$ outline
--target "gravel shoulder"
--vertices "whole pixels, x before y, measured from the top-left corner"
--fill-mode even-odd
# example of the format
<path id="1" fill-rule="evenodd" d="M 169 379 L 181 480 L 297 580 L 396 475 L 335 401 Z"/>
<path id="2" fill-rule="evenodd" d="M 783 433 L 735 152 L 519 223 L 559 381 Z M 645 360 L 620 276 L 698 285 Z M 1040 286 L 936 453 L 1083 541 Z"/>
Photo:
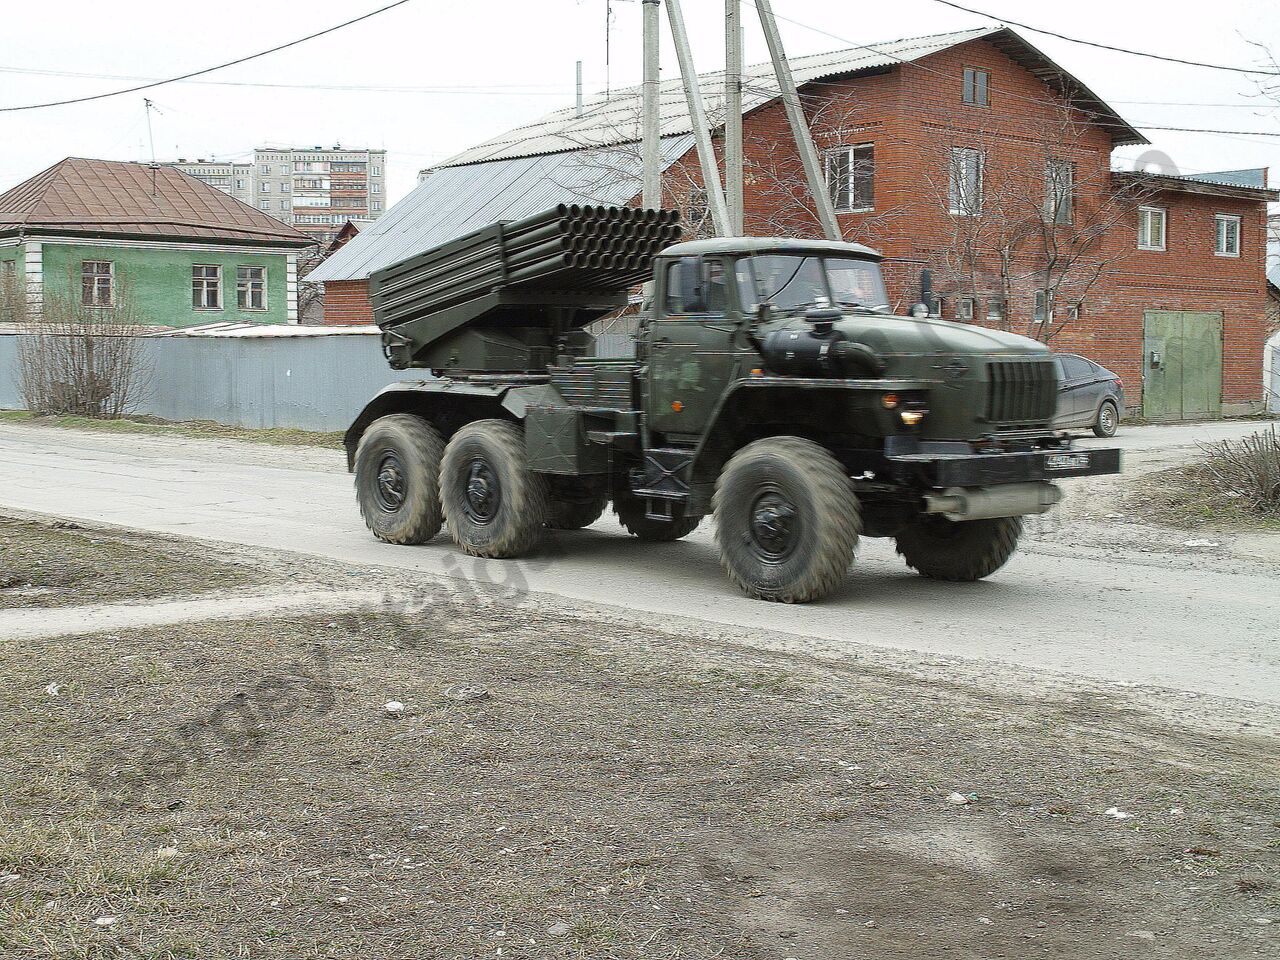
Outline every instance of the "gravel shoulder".
<path id="1" fill-rule="evenodd" d="M 1144 691 L 1066 683 L 932 661 L 769 648 L 754 636 L 672 621 L 649 627 L 500 586 L 355 570 L 386 593 L 382 604 L 321 616 L 188 623 L 28 642 L 0 640 L 0 953 L 17 957 L 498 957 L 780 958 L 991 956 L 1207 958 L 1277 956 L 1280 942 L 1280 742 L 1265 724 L 1213 728 L 1196 720 L 1197 709 L 1221 716 L 1224 706 L 1153 700 Z M 308 575 L 345 587 L 350 570 L 315 564 Z"/>

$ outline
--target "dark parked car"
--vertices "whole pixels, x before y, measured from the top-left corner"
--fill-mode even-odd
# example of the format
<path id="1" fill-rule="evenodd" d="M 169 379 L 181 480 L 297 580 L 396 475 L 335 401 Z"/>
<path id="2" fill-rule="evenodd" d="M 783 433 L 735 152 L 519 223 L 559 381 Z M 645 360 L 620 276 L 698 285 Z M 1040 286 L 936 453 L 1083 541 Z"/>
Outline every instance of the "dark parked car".
<path id="1" fill-rule="evenodd" d="M 1083 357 L 1072 354 L 1055 354 L 1055 360 L 1059 369 L 1059 399 L 1054 425 L 1059 428 L 1091 428 L 1097 437 L 1114 437 L 1124 411 L 1123 383 L 1118 376 L 1105 368 Z"/>

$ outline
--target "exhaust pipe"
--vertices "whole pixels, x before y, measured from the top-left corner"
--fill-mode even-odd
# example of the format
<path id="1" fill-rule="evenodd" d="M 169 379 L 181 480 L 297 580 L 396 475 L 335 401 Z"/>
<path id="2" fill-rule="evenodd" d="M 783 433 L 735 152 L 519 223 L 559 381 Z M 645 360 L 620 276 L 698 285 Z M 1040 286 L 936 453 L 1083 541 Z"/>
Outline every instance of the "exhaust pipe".
<path id="1" fill-rule="evenodd" d="M 1045 513 L 1064 498 L 1061 488 L 1049 482 L 1028 482 L 984 488 L 968 488 L 952 487 L 937 493 L 927 493 L 924 498 L 926 513 L 941 515 L 953 521 L 963 521 L 1011 517 Z"/>

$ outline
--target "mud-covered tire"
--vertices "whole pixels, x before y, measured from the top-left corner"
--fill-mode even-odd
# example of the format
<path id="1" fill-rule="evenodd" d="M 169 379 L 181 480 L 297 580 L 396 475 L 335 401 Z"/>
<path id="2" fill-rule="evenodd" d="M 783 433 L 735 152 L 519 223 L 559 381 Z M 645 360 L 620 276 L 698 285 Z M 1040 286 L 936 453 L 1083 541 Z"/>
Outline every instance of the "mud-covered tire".
<path id="1" fill-rule="evenodd" d="M 419 544 L 430 540 L 440 532 L 443 519 L 439 482 L 444 443 L 438 431 L 423 418 L 410 414 L 393 414 L 376 419 L 362 434 L 355 455 L 354 482 L 361 514 L 368 528 L 381 540 L 397 544 Z"/>
<path id="2" fill-rule="evenodd" d="M 990 575 L 1002 567 L 1014 553 L 1023 528 L 1022 518 L 1004 518 L 963 521 L 952 521 L 940 516 L 923 517 L 896 535 L 896 549 L 908 565 L 924 576 L 934 579 L 959 582 L 975 581 Z"/>
<path id="3" fill-rule="evenodd" d="M 446 445 L 441 467 L 441 497 L 450 533 L 457 546 L 470 555 L 487 558 L 509 558 L 525 554 L 538 542 L 548 515 L 549 502 L 547 478 L 529 471 L 523 436 L 518 426 L 500 419 L 471 422 L 457 431 Z"/>
<path id="4" fill-rule="evenodd" d="M 1103 402 L 1099 409 L 1098 415 L 1092 427 L 1092 431 L 1097 438 L 1113 438 L 1118 431 L 1119 421 L 1119 414 L 1116 406 L 1112 401 L 1108 400 Z"/>
<path id="5" fill-rule="evenodd" d="M 613 509 L 621 525 L 633 536 L 645 542 L 671 542 L 682 538 L 695 530 L 701 521 L 701 516 L 685 517 L 681 511 L 671 520 L 658 520 L 646 516 L 646 505 L 643 499 L 627 496 L 619 496 L 614 499 Z"/>
<path id="6" fill-rule="evenodd" d="M 718 478 L 713 503 L 721 561 L 731 580 L 750 597 L 777 602 L 797 603 L 818 600 L 838 588 L 847 577 L 862 528 L 860 508 L 853 484 L 841 465 L 826 449 L 811 441 L 790 436 L 758 440 L 737 451 Z"/>
<path id="7" fill-rule="evenodd" d="M 596 522 L 603 514 L 608 504 L 608 497 L 597 497 L 593 499 L 581 501 L 554 499 L 550 501 L 547 524 L 550 529 L 563 530 L 575 530 L 584 528 Z"/>

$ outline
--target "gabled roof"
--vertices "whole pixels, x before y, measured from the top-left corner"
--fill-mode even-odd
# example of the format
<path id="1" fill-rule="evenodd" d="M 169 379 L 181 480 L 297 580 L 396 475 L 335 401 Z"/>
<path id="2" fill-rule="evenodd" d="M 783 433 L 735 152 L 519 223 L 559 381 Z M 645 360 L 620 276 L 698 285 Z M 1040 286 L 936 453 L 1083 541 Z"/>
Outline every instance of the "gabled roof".
<path id="1" fill-rule="evenodd" d="M 1088 88 L 1010 28 L 987 27 L 886 42 L 789 59 L 797 85 L 879 71 L 917 61 L 968 42 L 984 39 L 1058 92 L 1072 95 L 1076 103 L 1109 131 L 1116 146 L 1149 142 Z M 586 104 L 579 115 L 575 106 L 557 110 L 530 124 L 518 127 L 450 158 L 443 166 L 453 166 L 639 141 L 641 137 L 639 107 L 640 86 L 615 91 L 609 99 Z M 689 133 L 693 129 L 679 75 L 660 83 L 660 128 L 663 136 Z M 743 110 L 746 114 L 780 97 L 771 62 L 744 68 Z M 698 74 L 706 108 L 712 124 L 723 124 L 725 79 L 723 71 Z"/>
<path id="2" fill-rule="evenodd" d="M 1111 175 L 1113 180 L 1123 183 L 1140 182 L 1143 186 L 1152 189 L 1265 202 L 1280 200 L 1280 190 L 1249 182 L 1258 179 L 1252 176 L 1238 178 L 1238 182 L 1232 182 L 1222 174 L 1179 175 L 1150 173 L 1143 171 L 1113 171 Z M 1262 183 L 1265 184 L 1265 170 L 1257 171 L 1236 171 L 1242 174 L 1263 173 Z"/>
<path id="3" fill-rule="evenodd" d="M 67 157 L 0 196 L 0 237 L 17 233 L 127 239 L 164 239 L 177 241 L 299 247 L 312 245 L 315 241 L 287 225 L 174 168 L 133 163 Z"/>
<path id="4" fill-rule="evenodd" d="M 462 167 L 437 168 L 426 172 L 415 189 L 313 270 L 305 279 L 316 282 L 364 279 L 377 270 L 492 223 L 519 219 L 564 203 L 624 205 L 641 192 L 641 159 L 638 150 L 616 147 L 486 162 Z M 692 148 L 691 135 L 666 138 L 661 143 L 664 170 Z"/>

